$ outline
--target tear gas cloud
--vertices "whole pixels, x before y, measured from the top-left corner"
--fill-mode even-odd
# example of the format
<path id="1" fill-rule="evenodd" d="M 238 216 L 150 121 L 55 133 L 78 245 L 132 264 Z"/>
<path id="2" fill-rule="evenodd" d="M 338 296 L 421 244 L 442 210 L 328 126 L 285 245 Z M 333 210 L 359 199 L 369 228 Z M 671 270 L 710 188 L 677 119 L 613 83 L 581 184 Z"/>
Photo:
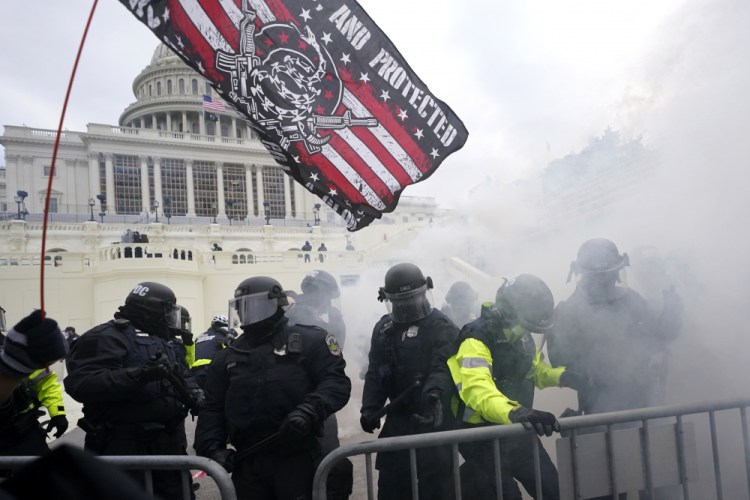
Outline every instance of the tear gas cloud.
<path id="1" fill-rule="evenodd" d="M 569 211 L 562 221 L 541 187 L 539 171 L 522 180 L 505 179 L 503 183 L 476 179 L 476 188 L 461 201 L 454 200 L 456 219 L 424 230 L 389 257 L 392 262 L 412 261 L 435 280 L 435 301 L 438 308 L 452 282 L 467 278 L 480 293 L 480 301 L 492 300 L 502 277 L 512 277 L 523 272 L 536 274 L 547 282 L 559 303 L 574 291 L 575 282 L 566 283 L 569 267 L 581 243 L 593 237 L 609 238 L 632 257 L 627 284 L 659 306 L 660 288 L 673 286 L 684 302 L 683 328 L 672 349 L 672 364 L 666 396 L 666 404 L 749 396 L 744 369 L 750 346 L 747 324 L 750 289 L 748 265 L 750 242 L 744 228 L 750 211 L 748 188 L 750 157 L 750 96 L 750 64 L 742 53 L 750 44 L 750 4 L 729 0 L 688 3 L 659 29 L 660 38 L 647 58 L 632 73 L 632 81 L 619 100 L 617 118 L 610 125 L 626 140 L 640 141 L 646 148 L 648 168 L 623 179 L 623 185 L 600 210 Z M 375 299 L 388 266 L 364 273 L 360 287 L 350 292 L 345 304 L 348 326 L 347 357 L 358 369 L 363 360 L 353 345 L 367 345 L 374 324 L 385 310 Z M 537 391 L 536 406 L 553 411 L 576 405 L 574 393 L 566 388 Z M 636 269 L 638 248 L 646 246 L 664 258 L 664 270 Z M 461 260 L 480 268 L 487 276 L 466 275 Z M 581 185 L 580 197 L 596 197 L 598 186 Z M 570 127 L 586 126 L 587 116 L 570 116 Z M 350 407 L 357 404 L 362 388 L 355 386 Z"/>

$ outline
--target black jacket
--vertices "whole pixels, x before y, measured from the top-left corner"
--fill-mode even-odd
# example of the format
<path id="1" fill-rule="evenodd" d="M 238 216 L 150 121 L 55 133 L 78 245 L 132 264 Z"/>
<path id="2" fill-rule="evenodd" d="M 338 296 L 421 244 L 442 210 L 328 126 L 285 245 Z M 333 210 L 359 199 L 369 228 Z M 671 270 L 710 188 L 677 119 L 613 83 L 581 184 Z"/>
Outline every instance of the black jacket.
<path id="1" fill-rule="evenodd" d="M 277 432 L 286 415 L 303 402 L 312 404 L 316 410 L 318 423 L 345 406 L 351 394 L 351 383 L 345 372 L 345 361 L 334 337 L 320 328 L 299 325 L 289 326 L 286 317 L 275 324 L 273 333 L 258 345 L 253 346 L 249 334 L 243 334 L 227 348 L 218 353 L 208 369 L 205 391 L 206 400 L 198 419 L 194 446 L 199 455 L 207 455 L 217 448 L 223 448 L 228 440 L 238 450 L 244 449 Z M 273 446 L 276 450 L 292 447 L 318 446 L 313 435 L 303 442 L 286 443 L 279 441 Z"/>
<path id="2" fill-rule="evenodd" d="M 652 356 L 659 351 L 658 345 L 660 341 L 655 320 L 650 312 L 644 299 L 636 292 L 630 289 L 624 289 L 609 299 L 593 300 L 579 287 L 569 299 L 556 306 L 554 330 L 548 334 L 548 351 L 550 362 L 556 366 L 565 365 L 567 369 L 587 376 L 591 382 L 590 388 L 578 392 L 581 409 L 588 414 L 650 406 L 657 379 L 651 367 Z"/>
<path id="3" fill-rule="evenodd" d="M 181 344 L 137 331 L 128 321 L 120 319 L 107 322 L 91 329 L 75 343 L 66 360 L 68 375 L 64 380 L 66 392 L 83 404 L 83 414 L 90 423 L 128 424 L 150 422 L 172 425 L 181 423 L 187 413 L 186 404 L 172 385 L 166 379 L 142 384 L 134 379 L 131 368 L 145 364 L 152 355 L 162 352 L 185 380 L 189 389 L 198 389 L 185 362 Z"/>

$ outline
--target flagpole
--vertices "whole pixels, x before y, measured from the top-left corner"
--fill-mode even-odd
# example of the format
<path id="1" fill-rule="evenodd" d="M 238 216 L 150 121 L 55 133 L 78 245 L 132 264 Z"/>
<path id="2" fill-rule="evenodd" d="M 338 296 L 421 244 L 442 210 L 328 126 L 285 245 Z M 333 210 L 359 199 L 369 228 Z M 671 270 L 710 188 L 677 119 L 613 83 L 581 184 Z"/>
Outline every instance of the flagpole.
<path id="1" fill-rule="evenodd" d="M 62 109 L 56 136 L 50 168 L 48 183 L 43 216 L 43 222 L 41 248 L 40 283 L 40 307 L 43 318 L 45 315 L 44 287 L 45 263 L 46 240 L 48 225 L 48 215 L 52 189 L 52 185 L 55 174 L 55 167 L 62 129 L 67 108 L 75 76 L 85 41 L 99 0 L 94 0 L 90 12 L 79 46 L 72 70 Z"/>

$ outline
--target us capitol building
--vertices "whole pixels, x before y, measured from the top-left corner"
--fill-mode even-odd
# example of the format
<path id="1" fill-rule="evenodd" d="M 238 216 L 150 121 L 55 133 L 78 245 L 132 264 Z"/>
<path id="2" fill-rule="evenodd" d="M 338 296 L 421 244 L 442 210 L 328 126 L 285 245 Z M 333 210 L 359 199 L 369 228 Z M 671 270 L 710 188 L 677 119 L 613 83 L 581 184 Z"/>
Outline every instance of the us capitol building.
<path id="1" fill-rule="evenodd" d="M 395 242 L 402 242 L 449 214 L 439 211 L 433 198 L 402 197 L 398 210 L 356 233 L 349 233 L 337 214 L 283 172 L 239 115 L 230 110 L 205 112 L 204 95 L 220 100 L 208 83 L 163 45 L 156 48 L 150 63 L 132 82 L 136 100 L 122 112 L 118 125 L 89 124 L 85 132 L 65 131 L 61 138 L 50 196 L 49 219 L 45 257 L 41 257 L 43 214 L 56 131 L 6 125 L 0 140 L 5 149 L 6 169 L 0 169 L 0 301 L 11 324 L 40 304 L 40 265 L 44 265 L 45 310 L 54 318 L 81 331 L 109 319 L 136 282 L 154 280 L 170 286 L 190 313 L 199 332 L 214 314 L 226 313 L 226 304 L 238 282 L 251 275 L 272 275 L 288 288 L 297 289 L 304 275 L 312 269 L 326 269 L 337 277 L 343 287 L 356 286 L 368 271 L 376 268 L 381 281 Z M 307 241 L 313 248 L 309 253 L 300 250 Z M 317 251 L 324 243 L 326 251 Z"/>

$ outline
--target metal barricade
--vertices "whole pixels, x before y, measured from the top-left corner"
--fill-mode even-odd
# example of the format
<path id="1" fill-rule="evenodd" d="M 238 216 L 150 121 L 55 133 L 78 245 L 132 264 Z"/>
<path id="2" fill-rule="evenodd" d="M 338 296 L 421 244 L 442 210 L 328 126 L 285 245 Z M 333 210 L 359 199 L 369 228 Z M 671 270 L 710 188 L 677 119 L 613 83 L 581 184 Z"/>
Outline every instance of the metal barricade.
<path id="1" fill-rule="evenodd" d="M 153 494 L 152 470 L 181 470 L 183 499 L 190 500 L 192 491 L 189 487 L 189 478 L 192 470 L 200 470 L 206 472 L 207 476 L 211 477 L 216 484 L 222 500 L 237 500 L 235 489 L 230 476 L 222 466 L 207 458 L 189 455 L 133 456 L 100 456 L 96 457 L 120 469 L 127 470 L 136 470 L 143 471 L 147 493 Z M 38 458 L 33 456 L 18 456 L 14 457 L 0 457 L 0 470 L 16 469 Z"/>
<path id="2" fill-rule="evenodd" d="M 726 401 L 656 407 L 559 419 L 563 437 L 553 436 L 556 447 L 561 499 L 610 498 L 617 500 L 628 494 L 628 498 L 671 499 L 750 499 L 750 441 L 748 433 L 746 408 L 750 406 L 750 399 L 735 399 Z M 371 454 L 409 449 L 412 498 L 418 498 L 419 484 L 416 471 L 416 449 L 442 445 L 452 446 L 452 473 L 455 484 L 455 499 L 461 500 L 459 444 L 478 441 L 492 441 L 494 449 L 494 467 L 497 498 L 502 500 L 500 459 L 502 450 L 499 439 L 522 435 L 528 432 L 519 423 L 387 438 L 343 446 L 333 451 L 322 460 L 314 478 L 313 500 L 326 500 L 326 479 L 336 462 L 346 458 L 364 454 L 367 499 L 375 499 Z M 539 450 L 535 447 L 533 454 L 537 499 L 542 500 Z"/>

